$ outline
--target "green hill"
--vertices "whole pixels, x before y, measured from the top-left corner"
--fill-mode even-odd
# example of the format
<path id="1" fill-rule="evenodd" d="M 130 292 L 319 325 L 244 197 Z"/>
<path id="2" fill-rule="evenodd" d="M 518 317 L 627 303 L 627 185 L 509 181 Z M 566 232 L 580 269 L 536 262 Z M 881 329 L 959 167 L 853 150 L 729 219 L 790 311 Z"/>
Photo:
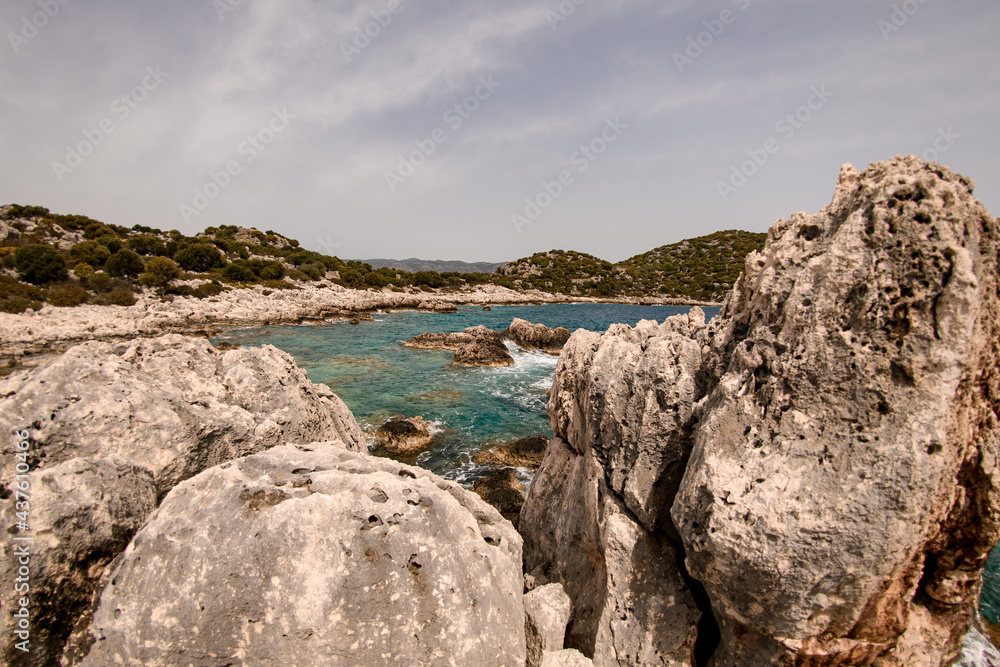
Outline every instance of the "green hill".
<path id="1" fill-rule="evenodd" d="M 763 249 L 767 234 L 740 231 L 724 231 L 664 246 L 616 264 L 582 253 L 559 250 L 537 254 L 503 265 L 493 273 L 514 288 L 535 289 L 566 294 L 604 297 L 625 296 L 659 296 L 700 301 L 722 301 L 742 271 L 745 258 L 751 251 Z"/>
<path id="2" fill-rule="evenodd" d="M 362 261 L 348 261 L 301 248 L 298 242 L 274 232 L 229 225 L 209 228 L 194 236 L 137 225 L 127 228 L 79 215 L 54 214 L 44 207 L 11 205 L 0 207 L 0 312 L 15 313 L 47 304 L 66 308 L 87 303 L 102 305 L 131 305 L 144 289 L 151 289 L 165 299 L 181 296 L 208 298 L 235 287 L 260 285 L 264 290 L 301 289 L 311 282 L 324 281 L 356 289 L 377 288 L 455 291 L 481 284 L 495 284 L 521 290 L 534 289 L 561 294 L 613 298 L 623 296 L 655 296 L 704 301 L 720 300 L 739 276 L 747 252 L 762 247 L 765 235 L 742 232 L 723 232 L 659 248 L 616 265 L 585 253 L 559 250 L 541 253 L 502 265 L 491 274 L 402 270 L 374 267 Z"/>

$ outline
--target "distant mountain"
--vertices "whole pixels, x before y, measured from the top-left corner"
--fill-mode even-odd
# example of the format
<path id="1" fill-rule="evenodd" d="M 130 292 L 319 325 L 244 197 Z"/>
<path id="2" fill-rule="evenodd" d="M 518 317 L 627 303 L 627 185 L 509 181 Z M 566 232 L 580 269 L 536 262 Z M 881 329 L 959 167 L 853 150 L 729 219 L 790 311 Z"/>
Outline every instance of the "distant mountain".
<path id="1" fill-rule="evenodd" d="M 431 260 L 424 260 L 416 258 L 412 258 L 401 260 L 378 258 L 380 259 L 367 259 L 358 261 L 371 265 L 372 269 L 388 268 L 415 273 L 419 271 L 434 271 L 440 273 L 450 272 L 467 273 L 491 273 L 503 264 L 501 263 L 477 262 L 473 263 L 459 261 Z"/>

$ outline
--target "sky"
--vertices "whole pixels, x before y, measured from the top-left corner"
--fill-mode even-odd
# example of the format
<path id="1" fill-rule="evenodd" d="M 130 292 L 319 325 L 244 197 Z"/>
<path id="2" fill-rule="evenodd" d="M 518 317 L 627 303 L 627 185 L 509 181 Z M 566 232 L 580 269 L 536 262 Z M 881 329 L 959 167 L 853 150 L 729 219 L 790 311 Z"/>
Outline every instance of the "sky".
<path id="1" fill-rule="evenodd" d="M 938 161 L 977 181 L 976 195 L 996 215 L 1000 210 L 1000 3 L 990 0 L 506 0 L 499 2 L 436 0 L 129 0 L 5 0 L 0 8 L 0 202 L 38 205 L 130 227 L 139 224 L 192 234 L 220 224 L 251 226 L 299 239 L 304 247 L 346 258 L 419 258 L 501 262 L 552 249 L 578 250 L 615 262 L 662 245 L 726 229 L 761 230 L 797 211 L 815 212 L 830 202 L 842 163 L 864 166 L 903 153 Z"/>

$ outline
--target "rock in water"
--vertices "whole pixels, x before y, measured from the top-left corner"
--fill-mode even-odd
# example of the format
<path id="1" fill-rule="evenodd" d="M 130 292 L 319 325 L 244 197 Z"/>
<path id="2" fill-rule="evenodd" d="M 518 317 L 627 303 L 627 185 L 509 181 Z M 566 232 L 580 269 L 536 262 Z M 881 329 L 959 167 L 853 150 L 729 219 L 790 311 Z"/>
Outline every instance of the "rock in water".
<path id="1" fill-rule="evenodd" d="M 540 466 L 544 457 L 544 453 L 549 441 L 545 436 L 532 436 L 495 446 L 489 450 L 478 452 L 472 456 L 475 463 L 485 463 L 503 466 L 509 466 L 536 469 Z"/>
<path id="2" fill-rule="evenodd" d="M 485 501 L 497 509 L 505 519 L 509 520 L 517 528 L 519 515 L 523 505 L 525 486 L 517 479 L 513 469 L 507 468 L 492 473 L 482 478 L 476 480 L 473 484 L 472 490 Z"/>
<path id="3" fill-rule="evenodd" d="M 221 664 L 351 665 L 489 665 L 521 667 L 525 660 L 520 537 L 498 513 L 471 493 L 420 469 L 319 444 L 299 447 L 283 446 L 210 469 L 173 489 L 129 546 L 103 594 L 91 628 L 96 640 L 83 665 L 140 664 L 148 666 L 186 664 L 196 659 Z"/>
<path id="4" fill-rule="evenodd" d="M 981 568 L 1000 535 L 997 411 L 1000 407 L 1000 307 L 998 303 L 998 224 L 973 197 L 971 181 L 913 157 L 873 164 L 861 174 L 845 165 L 833 202 L 816 215 L 797 214 L 773 226 L 765 250 L 747 257 L 746 270 L 713 323 L 705 327 L 698 314 L 595 334 L 577 331 L 567 344 L 558 366 L 548 409 L 555 435 L 520 515 L 527 569 L 538 581 L 561 581 L 575 604 L 566 643 L 594 656 L 595 665 L 692 664 L 713 654 L 716 665 L 946 665 L 955 659 L 975 613 Z M 665 617 L 688 626 L 691 637 L 655 629 Z"/>
<path id="5" fill-rule="evenodd" d="M 403 417 L 398 417 L 391 419 L 377 429 L 374 435 L 377 445 L 391 455 L 407 456 L 419 453 L 430 447 L 434 439 L 430 423 L 425 421 L 420 415 L 411 419 Z"/>
<path id="6" fill-rule="evenodd" d="M 521 347 L 528 349 L 538 349 L 554 354 L 558 354 L 570 337 L 570 331 L 564 327 L 550 328 L 541 324 L 534 324 L 519 318 L 515 318 L 509 328 L 503 334 Z"/>
<path id="7" fill-rule="evenodd" d="M 514 361 L 509 352 L 500 334 L 482 325 L 478 325 L 456 333 L 425 333 L 403 343 L 405 347 L 416 349 L 440 350 L 455 350 L 452 364 L 460 366 L 475 366 L 498 367 L 514 365 Z"/>

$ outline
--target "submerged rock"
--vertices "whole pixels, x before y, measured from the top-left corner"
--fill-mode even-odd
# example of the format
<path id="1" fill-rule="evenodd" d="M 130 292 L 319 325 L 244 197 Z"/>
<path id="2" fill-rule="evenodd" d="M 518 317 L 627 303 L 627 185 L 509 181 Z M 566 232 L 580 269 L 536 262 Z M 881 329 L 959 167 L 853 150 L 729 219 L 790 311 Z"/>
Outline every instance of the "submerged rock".
<path id="1" fill-rule="evenodd" d="M 544 436 L 532 436 L 499 445 L 487 450 L 478 452 L 472 456 L 475 463 L 483 463 L 503 466 L 520 467 L 532 469 L 537 469 L 541 464 L 549 440 Z"/>
<path id="2" fill-rule="evenodd" d="M 391 419 L 377 429 L 374 434 L 377 446 L 383 449 L 390 454 L 404 456 L 412 455 L 422 452 L 431 446 L 435 437 L 431 423 L 426 422 L 420 415 L 412 418 L 398 417 Z"/>
<path id="3" fill-rule="evenodd" d="M 525 660 L 520 537 L 498 513 L 470 492 L 419 469 L 320 444 L 280 447 L 213 468 L 174 488 L 128 548 L 103 594 L 91 627 L 95 642 L 83 665 L 142 664 L 147 666 L 187 664 L 196 656 L 212 656 L 211 663 L 380 666 L 393 664 L 522 666 Z"/>
<path id="4" fill-rule="evenodd" d="M 537 349 L 554 354 L 558 354 L 570 337 L 570 331 L 564 327 L 550 328 L 541 324 L 534 324 L 519 318 L 515 318 L 510 326 L 502 334 L 521 347 L 528 349 Z"/>
<path id="5" fill-rule="evenodd" d="M 485 501 L 497 509 L 505 519 L 509 520 L 516 528 L 518 524 L 518 519 L 524 500 L 525 487 L 516 477 L 513 469 L 508 468 L 490 474 L 475 481 L 471 489 Z"/>
<path id="6" fill-rule="evenodd" d="M 692 664 L 713 655 L 717 665 L 809 664 L 946 665 L 954 661 L 975 614 L 981 568 L 1000 535 L 997 413 L 1000 408 L 1000 306 L 998 302 L 998 224 L 972 196 L 972 183 L 940 166 L 901 157 L 858 172 L 845 166 L 832 204 L 815 216 L 800 214 L 774 224 L 763 252 L 753 253 L 720 314 L 706 327 L 699 313 L 635 327 L 613 327 L 604 335 L 576 332 L 561 356 L 548 409 L 555 436 L 532 486 L 521 517 L 527 571 L 539 580 L 562 581 L 575 606 L 566 641 L 593 656 L 595 665 Z M 689 637 L 668 642 L 655 624 L 666 617 L 688 626 Z M 628 554 L 631 566 L 612 572 L 620 553 Z M 623 609 L 631 620 L 627 627 L 614 626 Z M 658 568 L 641 569 L 657 557 Z"/>

